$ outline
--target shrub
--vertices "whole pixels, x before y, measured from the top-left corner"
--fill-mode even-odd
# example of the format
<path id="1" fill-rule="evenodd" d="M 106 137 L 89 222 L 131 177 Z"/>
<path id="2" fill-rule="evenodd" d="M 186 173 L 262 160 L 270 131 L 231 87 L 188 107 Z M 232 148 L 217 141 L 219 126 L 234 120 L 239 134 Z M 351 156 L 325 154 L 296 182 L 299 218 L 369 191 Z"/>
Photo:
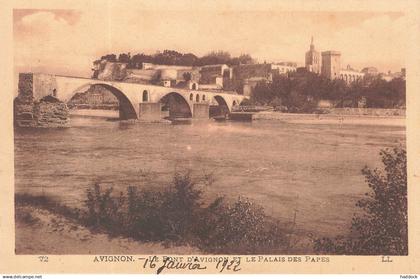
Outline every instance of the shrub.
<path id="1" fill-rule="evenodd" d="M 202 200 L 203 193 L 199 188 L 200 181 L 194 180 L 189 173 L 176 173 L 171 183 L 163 191 L 144 189 L 140 190 L 132 186 L 127 188 L 127 192 L 114 195 L 112 187 L 104 188 L 97 184 L 86 190 L 86 199 L 82 210 L 72 209 L 60 204 L 50 197 L 44 196 L 16 195 L 16 205 L 34 205 L 71 218 L 96 231 L 102 231 L 114 236 L 124 236 L 143 241 L 159 241 L 172 245 L 185 244 L 195 246 L 206 252 L 226 254 L 261 254 L 287 252 L 289 247 L 286 234 L 279 224 L 271 220 L 265 215 L 262 207 L 245 198 L 240 197 L 233 202 L 228 202 L 222 197 L 217 198 L 205 207 Z M 28 224 L 33 221 L 29 215 L 16 215 Z M 204 183 L 212 184 L 212 176 L 204 176 Z"/>
<path id="2" fill-rule="evenodd" d="M 201 191 L 195 188 L 195 183 L 191 178 L 189 173 L 185 174 L 176 173 L 172 182 L 165 190 L 161 192 L 150 190 L 139 191 L 134 187 L 130 187 L 127 192 L 128 208 L 128 217 L 127 226 L 131 236 L 147 240 L 170 240 L 178 242 L 190 237 L 193 228 L 201 205 Z"/>
<path id="3" fill-rule="evenodd" d="M 172 244 L 187 244 L 196 246 L 205 252 L 224 253 L 262 253 L 270 251 L 281 252 L 287 247 L 284 234 L 277 223 L 269 221 L 262 208 L 247 199 L 240 198 L 233 203 L 226 202 L 224 198 L 217 198 L 206 207 L 203 206 L 202 197 L 202 191 L 198 189 L 197 182 L 192 179 L 189 173 L 184 174 L 176 173 L 173 180 L 164 191 L 146 190 L 139 190 L 134 187 L 129 187 L 126 195 L 120 194 L 119 198 L 112 197 L 112 188 L 103 190 L 97 185 L 87 191 L 85 223 L 89 226 L 96 229 L 102 229 L 113 235 L 117 234 L 144 241 L 162 241 Z"/>
<path id="4" fill-rule="evenodd" d="M 85 204 L 87 209 L 87 213 L 84 220 L 86 224 L 95 228 L 103 228 L 111 232 L 117 233 L 121 227 L 123 219 L 123 211 L 124 198 L 121 192 L 120 198 L 118 199 L 111 197 L 112 188 L 108 188 L 103 193 L 99 184 L 95 184 L 93 189 L 87 189 L 87 198 Z"/>
<path id="5" fill-rule="evenodd" d="M 199 241 L 197 246 L 206 252 L 217 253 L 242 254 L 246 254 L 269 253 L 270 251 L 283 252 L 286 245 L 284 232 L 280 230 L 278 224 L 270 222 L 264 212 L 262 207 L 255 204 L 249 200 L 240 197 L 232 204 L 226 203 L 223 198 L 218 198 L 204 210 L 197 227 L 197 234 Z"/>
<path id="6" fill-rule="evenodd" d="M 355 216 L 352 221 L 350 233 L 348 237 L 341 236 L 333 239 L 327 238 L 318 239 L 315 243 L 315 250 L 319 253 L 370 255 L 407 255 L 408 251 L 407 218 L 407 167 L 406 150 L 400 147 L 384 150 L 380 152 L 384 166 L 383 170 L 376 169 L 372 170 L 366 167 L 362 171 L 372 192 L 366 193 L 365 197 L 357 202 L 356 206 L 363 210 L 363 214 Z"/>

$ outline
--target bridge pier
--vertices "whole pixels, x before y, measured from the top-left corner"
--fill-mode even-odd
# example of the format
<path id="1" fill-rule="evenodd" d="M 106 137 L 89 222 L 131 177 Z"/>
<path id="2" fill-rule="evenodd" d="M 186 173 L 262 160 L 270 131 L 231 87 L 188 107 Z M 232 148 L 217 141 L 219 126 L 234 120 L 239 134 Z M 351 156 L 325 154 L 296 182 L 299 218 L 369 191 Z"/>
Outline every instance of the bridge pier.
<path id="1" fill-rule="evenodd" d="M 162 117 L 161 111 L 162 105 L 161 103 L 155 103 L 147 102 L 145 103 L 139 103 L 139 119 L 141 120 L 145 120 L 149 121 L 154 120 L 160 120 Z"/>
<path id="2" fill-rule="evenodd" d="M 193 106 L 193 114 L 192 112 L 193 118 L 208 119 L 209 119 L 209 104 L 207 103 L 194 103 Z"/>

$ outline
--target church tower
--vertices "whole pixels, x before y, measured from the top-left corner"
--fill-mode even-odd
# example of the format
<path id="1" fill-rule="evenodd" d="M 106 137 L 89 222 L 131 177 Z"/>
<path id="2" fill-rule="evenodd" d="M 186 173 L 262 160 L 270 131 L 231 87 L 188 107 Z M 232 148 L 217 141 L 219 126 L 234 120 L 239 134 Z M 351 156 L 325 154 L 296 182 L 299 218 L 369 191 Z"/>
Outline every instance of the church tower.
<path id="1" fill-rule="evenodd" d="M 320 52 L 316 51 L 315 48 L 313 41 L 313 37 L 311 37 L 311 40 L 310 49 L 305 55 L 305 65 L 306 69 L 310 72 L 313 72 L 319 74 L 321 73 L 321 56 Z"/>

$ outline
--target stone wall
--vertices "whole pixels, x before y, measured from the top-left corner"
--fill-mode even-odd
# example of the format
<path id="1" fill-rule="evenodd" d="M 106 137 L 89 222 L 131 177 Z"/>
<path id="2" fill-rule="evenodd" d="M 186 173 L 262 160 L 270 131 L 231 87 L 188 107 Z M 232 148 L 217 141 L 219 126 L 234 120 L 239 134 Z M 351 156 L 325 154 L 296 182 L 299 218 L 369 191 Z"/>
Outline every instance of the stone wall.
<path id="1" fill-rule="evenodd" d="M 69 111 L 66 104 L 60 101 L 51 96 L 48 96 L 35 103 L 34 108 L 34 118 L 36 119 L 38 127 L 68 127 L 70 123 L 69 116 Z"/>
<path id="2" fill-rule="evenodd" d="M 22 97 L 28 97 L 33 98 L 33 74 L 31 73 L 21 73 L 19 74 L 18 91 L 18 95 Z"/>
<path id="3" fill-rule="evenodd" d="M 269 78 L 271 73 L 271 64 L 248 64 L 246 65 L 242 65 L 234 66 L 233 69 L 233 79 L 238 80 L 242 80 L 257 77 Z"/>
<path id="4" fill-rule="evenodd" d="M 14 118 L 15 126 L 22 127 L 69 127 L 69 111 L 66 104 L 51 96 L 47 96 L 37 102 L 30 98 L 16 97 L 14 101 Z"/>
<path id="5" fill-rule="evenodd" d="M 43 94 L 54 94 L 56 86 L 54 77 L 49 75 L 40 75 L 35 76 L 30 73 L 19 74 L 18 95 L 14 101 L 14 125 L 20 127 L 69 127 L 69 112 L 66 104 L 60 101 L 52 95 L 48 95 L 40 98 Z"/>
<path id="6" fill-rule="evenodd" d="M 34 117 L 33 108 L 34 110 L 34 101 L 32 96 L 27 96 L 23 95 L 15 98 L 13 103 L 14 107 L 14 125 L 20 127 L 35 127 L 37 126 L 37 122 L 35 118 Z"/>
<path id="7" fill-rule="evenodd" d="M 407 112 L 403 109 L 393 109 L 371 108 L 330 108 L 326 110 L 331 114 L 344 115 L 356 115 L 377 116 L 405 116 Z"/>
<path id="8" fill-rule="evenodd" d="M 34 75 L 33 76 L 33 96 L 35 100 L 38 100 L 45 96 L 51 95 L 55 96 L 57 88 L 57 85 L 56 80 L 54 75 L 44 74 L 36 74 Z"/>
<path id="9" fill-rule="evenodd" d="M 216 78 L 222 76 L 222 65 L 213 65 L 215 66 L 210 66 L 202 67 L 200 70 L 200 74 L 201 74 L 199 82 L 201 83 L 199 84 L 213 84 L 216 82 Z"/>

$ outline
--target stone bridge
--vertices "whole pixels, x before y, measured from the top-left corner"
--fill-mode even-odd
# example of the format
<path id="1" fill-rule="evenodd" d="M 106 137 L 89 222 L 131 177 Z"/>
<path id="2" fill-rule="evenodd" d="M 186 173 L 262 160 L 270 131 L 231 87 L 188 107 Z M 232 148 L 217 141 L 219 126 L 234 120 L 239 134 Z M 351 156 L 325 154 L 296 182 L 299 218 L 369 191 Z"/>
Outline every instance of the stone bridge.
<path id="1" fill-rule="evenodd" d="M 246 97 L 239 95 L 234 92 L 220 92 L 196 90 L 183 89 L 144 84 L 101 80 L 85 78 L 36 73 L 27 73 L 19 75 L 19 89 L 25 80 L 32 83 L 31 93 L 36 101 L 46 96 L 51 95 L 64 102 L 67 102 L 77 93 L 86 91 L 91 85 L 99 85 L 109 90 L 119 101 L 121 119 L 157 119 L 162 117 L 162 111 L 168 111 L 170 117 L 182 117 L 209 118 L 209 109 L 211 105 L 219 106 L 221 111 L 225 114 L 231 112 L 233 106 L 240 104 Z"/>

